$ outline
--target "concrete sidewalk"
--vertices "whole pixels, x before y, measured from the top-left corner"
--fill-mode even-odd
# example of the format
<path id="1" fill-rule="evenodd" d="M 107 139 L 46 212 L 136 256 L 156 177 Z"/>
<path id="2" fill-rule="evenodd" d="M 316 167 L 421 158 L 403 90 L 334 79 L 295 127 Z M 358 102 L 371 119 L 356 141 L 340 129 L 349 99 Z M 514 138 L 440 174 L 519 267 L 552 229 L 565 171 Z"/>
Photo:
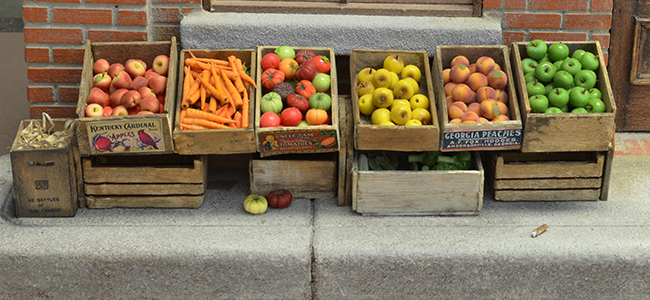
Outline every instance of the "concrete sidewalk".
<path id="1" fill-rule="evenodd" d="M 286 210 L 271 209 L 262 215 L 251 215 L 243 211 L 243 200 L 248 192 L 248 170 L 230 169 L 212 173 L 203 206 L 196 209 L 80 209 L 74 218 L 16 218 L 11 194 L 12 182 L 9 155 L 0 156 L 0 299 L 408 299 L 650 299 L 650 239 L 646 238 L 650 227 L 648 196 L 650 181 L 650 134 L 617 133 L 608 201 L 528 202 L 495 202 L 487 183 L 483 209 L 478 216 L 453 217 L 413 216 L 372 217 L 359 215 L 347 207 L 336 206 L 336 199 L 298 199 Z M 531 231 L 542 224 L 550 225 L 548 232 L 531 239 Z"/>

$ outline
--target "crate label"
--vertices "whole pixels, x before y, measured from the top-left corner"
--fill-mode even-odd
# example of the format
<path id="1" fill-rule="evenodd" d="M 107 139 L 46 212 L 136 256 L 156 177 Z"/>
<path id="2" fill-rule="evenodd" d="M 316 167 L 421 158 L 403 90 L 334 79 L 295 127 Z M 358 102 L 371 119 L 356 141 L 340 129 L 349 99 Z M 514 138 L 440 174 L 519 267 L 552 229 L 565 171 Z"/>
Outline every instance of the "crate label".
<path id="1" fill-rule="evenodd" d="M 336 130 L 301 130 L 299 131 L 272 131 L 259 134 L 260 148 L 260 156 L 262 157 L 274 155 L 294 153 L 312 153 L 331 152 L 338 151 L 338 143 Z"/>
<path id="2" fill-rule="evenodd" d="M 497 129 L 495 130 L 470 130 L 448 131 L 444 132 L 442 150 L 471 150 L 494 149 L 517 149 L 521 147 L 522 137 L 522 129 Z"/>
<path id="3" fill-rule="evenodd" d="M 161 119 L 154 119 L 149 118 L 145 119 L 123 121 L 89 122 L 86 127 L 89 139 L 91 154 L 102 154 L 120 152 L 164 152 L 165 145 Z"/>

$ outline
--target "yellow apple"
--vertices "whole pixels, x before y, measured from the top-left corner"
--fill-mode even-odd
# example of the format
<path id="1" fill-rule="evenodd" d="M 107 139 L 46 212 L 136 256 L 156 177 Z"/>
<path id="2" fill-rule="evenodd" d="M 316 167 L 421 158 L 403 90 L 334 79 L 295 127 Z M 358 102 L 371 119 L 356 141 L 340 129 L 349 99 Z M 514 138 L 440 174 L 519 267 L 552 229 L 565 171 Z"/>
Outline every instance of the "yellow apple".
<path id="1" fill-rule="evenodd" d="M 359 72 L 357 77 L 358 81 L 359 82 L 368 81 L 372 81 L 372 78 L 376 70 L 373 68 L 368 67 L 363 69 Z"/>
<path id="2" fill-rule="evenodd" d="M 371 81 L 362 81 L 364 82 L 360 82 L 357 87 L 358 95 L 359 97 L 364 95 L 367 94 L 372 94 L 375 88 Z"/>
<path id="3" fill-rule="evenodd" d="M 381 68 L 375 72 L 371 81 L 375 87 L 375 88 L 384 87 L 388 87 L 391 85 L 393 78 L 391 73 L 388 69 Z"/>
<path id="4" fill-rule="evenodd" d="M 372 113 L 376 108 L 374 104 L 372 102 L 372 94 L 365 94 L 359 98 L 359 110 L 362 114 L 370 116 Z"/>
<path id="5" fill-rule="evenodd" d="M 409 106 L 401 105 L 400 105 L 393 107 L 390 112 L 391 120 L 391 121 L 398 125 L 402 125 L 406 124 L 407 121 L 411 119 L 412 112 Z"/>
<path id="6" fill-rule="evenodd" d="M 378 125 L 384 122 L 390 122 L 391 118 L 391 111 L 386 108 L 378 108 L 376 109 L 375 109 L 371 116 L 371 120 L 374 125 Z"/>
<path id="7" fill-rule="evenodd" d="M 423 125 L 422 122 L 416 119 L 412 119 L 408 120 L 405 124 L 405 126 L 421 126 Z"/>
<path id="8" fill-rule="evenodd" d="M 429 111 L 427 109 L 423 108 L 414 108 L 412 112 L 411 119 L 417 120 L 426 125 L 431 124 L 431 115 Z"/>
<path id="9" fill-rule="evenodd" d="M 404 68 L 404 62 L 400 56 L 398 55 L 393 54 L 386 57 L 383 63 L 383 68 L 387 69 L 396 73 L 399 74 L 401 73 L 403 68 Z"/>
<path id="10" fill-rule="evenodd" d="M 391 85 L 390 83 L 389 89 L 394 89 L 397 84 L 397 83 L 400 79 L 398 74 L 394 72 L 391 72 L 392 78 Z"/>
<path id="11" fill-rule="evenodd" d="M 376 107 L 381 108 L 386 108 L 390 106 L 394 100 L 393 91 L 385 87 L 379 87 L 374 90 L 372 96 L 372 102 Z"/>
<path id="12" fill-rule="evenodd" d="M 396 124 L 390 121 L 386 121 L 381 123 L 378 125 L 391 126 L 396 126 Z"/>
<path id="13" fill-rule="evenodd" d="M 400 99 L 410 99 L 412 96 L 416 94 L 416 91 L 412 83 L 410 83 L 408 79 L 402 79 L 397 82 L 397 84 L 393 90 L 393 91 L 395 98 Z"/>
<path id="14" fill-rule="evenodd" d="M 413 110 L 417 108 L 424 108 L 428 110 L 430 105 L 430 102 L 427 96 L 423 94 L 414 94 L 409 100 L 411 107 Z"/>
<path id="15" fill-rule="evenodd" d="M 416 81 L 412 78 L 410 77 L 406 77 L 408 78 L 402 78 L 409 81 L 414 87 L 415 93 L 418 93 L 420 88 L 419 87 L 419 82 Z"/>
<path id="16" fill-rule="evenodd" d="M 391 109 L 396 106 L 401 105 L 406 105 L 410 107 L 410 102 L 408 100 L 404 99 L 394 99 L 389 109 Z"/>
<path id="17" fill-rule="evenodd" d="M 417 66 L 413 65 L 406 65 L 402 70 L 401 74 L 401 78 L 405 78 L 409 77 L 414 79 L 417 82 L 419 82 L 421 78 L 421 71 Z"/>

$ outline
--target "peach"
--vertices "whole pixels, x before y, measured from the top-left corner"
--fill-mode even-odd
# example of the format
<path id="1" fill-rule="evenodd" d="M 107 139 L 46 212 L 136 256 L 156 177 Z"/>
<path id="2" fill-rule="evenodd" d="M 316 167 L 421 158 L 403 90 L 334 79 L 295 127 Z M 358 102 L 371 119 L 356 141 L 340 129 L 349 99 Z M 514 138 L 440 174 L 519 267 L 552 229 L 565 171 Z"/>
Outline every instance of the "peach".
<path id="1" fill-rule="evenodd" d="M 499 89 L 495 90 L 495 92 L 496 94 L 494 99 L 500 102 L 506 103 L 507 105 L 508 101 L 508 95 L 506 91 L 502 89 Z"/>
<path id="2" fill-rule="evenodd" d="M 449 71 L 450 73 L 450 68 L 445 68 L 447 69 L 444 69 L 442 73 L 443 77 L 443 80 L 444 84 L 448 84 L 446 83 L 450 82 Z"/>
<path id="3" fill-rule="evenodd" d="M 451 124 L 455 124 L 460 123 L 462 122 L 460 118 L 454 118 L 456 119 L 452 119 L 448 122 Z"/>
<path id="4" fill-rule="evenodd" d="M 501 70 L 492 70 L 488 75 L 488 85 L 496 89 L 502 89 L 506 86 L 508 82 L 508 78 L 506 74 L 506 73 Z"/>
<path id="5" fill-rule="evenodd" d="M 497 105 L 499 108 L 499 115 L 507 115 L 508 111 L 508 108 L 506 104 L 502 102 L 498 101 L 495 101 Z"/>
<path id="6" fill-rule="evenodd" d="M 446 107 L 450 107 L 451 105 L 454 101 L 453 102 L 453 97 L 451 96 L 446 96 L 445 100 L 446 102 Z"/>
<path id="7" fill-rule="evenodd" d="M 451 96 L 453 88 L 456 86 L 456 83 L 452 82 L 448 82 L 450 83 L 445 84 L 444 88 L 445 94 L 445 96 Z"/>
<path id="8" fill-rule="evenodd" d="M 486 56 L 482 56 L 477 59 L 476 64 L 476 68 L 477 72 L 479 72 L 487 76 L 495 67 L 496 63 L 493 58 Z"/>
<path id="9" fill-rule="evenodd" d="M 475 64 L 470 64 L 469 67 L 471 73 L 475 73 L 476 71 L 476 64 L 474 63 Z"/>
<path id="10" fill-rule="evenodd" d="M 454 101 L 461 101 L 467 104 L 470 103 L 475 100 L 475 94 L 468 85 L 464 84 L 458 84 L 453 88 L 452 92 L 451 96 L 452 96 Z"/>
<path id="11" fill-rule="evenodd" d="M 481 113 L 481 106 L 478 102 L 474 102 L 467 106 L 468 111 L 472 111 L 479 115 L 480 117 Z"/>
<path id="12" fill-rule="evenodd" d="M 471 74 L 471 72 L 467 65 L 463 64 L 462 64 L 455 66 L 451 67 L 449 74 L 450 78 L 451 81 L 457 83 L 465 83 Z"/>
<path id="13" fill-rule="evenodd" d="M 488 123 L 491 121 L 483 117 L 479 117 L 479 118 L 478 122 L 481 123 Z"/>
<path id="14" fill-rule="evenodd" d="M 487 99 L 480 103 L 481 109 L 481 115 L 486 118 L 491 120 L 492 119 L 499 115 L 499 108 L 495 100 L 491 99 Z"/>
<path id="15" fill-rule="evenodd" d="M 464 113 L 461 118 L 461 122 L 465 123 L 468 122 L 477 122 L 479 119 L 479 115 L 474 112 L 470 111 L 469 111 L 465 113 Z"/>
<path id="16" fill-rule="evenodd" d="M 469 66 L 470 64 L 469 59 L 466 57 L 462 55 L 457 55 L 459 56 L 455 56 L 451 61 L 451 67 L 456 66 L 462 64 L 466 65 L 464 66 Z"/>
<path id="17" fill-rule="evenodd" d="M 480 103 L 484 100 L 487 99 L 496 99 L 497 93 L 496 95 L 496 90 L 491 87 L 487 86 L 486 87 L 482 87 L 477 90 L 476 93 L 476 101 Z"/>
<path id="18" fill-rule="evenodd" d="M 494 122 L 503 121 L 509 121 L 510 119 L 505 115 L 500 115 L 491 120 Z"/>
<path id="19" fill-rule="evenodd" d="M 466 107 L 464 111 L 461 106 L 453 105 L 448 108 L 448 115 L 450 119 L 461 118 L 464 113 L 467 112 Z"/>
<path id="20" fill-rule="evenodd" d="M 469 77 L 467 81 L 467 85 L 474 91 L 476 92 L 479 88 L 483 87 L 488 86 L 488 82 L 487 78 L 484 74 L 477 72 L 476 73 L 472 73 Z"/>

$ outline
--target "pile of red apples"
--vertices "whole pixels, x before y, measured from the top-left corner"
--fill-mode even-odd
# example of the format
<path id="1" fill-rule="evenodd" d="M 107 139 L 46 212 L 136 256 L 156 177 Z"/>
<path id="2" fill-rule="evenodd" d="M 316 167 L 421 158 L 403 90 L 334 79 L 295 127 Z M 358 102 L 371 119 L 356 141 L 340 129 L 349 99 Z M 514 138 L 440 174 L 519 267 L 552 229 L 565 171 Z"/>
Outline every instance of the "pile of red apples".
<path id="1" fill-rule="evenodd" d="M 167 81 L 170 60 L 167 55 L 158 55 L 153 61 L 151 67 L 147 70 L 147 65 L 142 59 L 128 59 L 124 64 L 117 62 L 111 63 L 105 59 L 97 59 L 93 65 L 93 86 L 89 94 L 85 111 L 85 117 L 118 116 L 163 113 L 164 109 Z"/>

